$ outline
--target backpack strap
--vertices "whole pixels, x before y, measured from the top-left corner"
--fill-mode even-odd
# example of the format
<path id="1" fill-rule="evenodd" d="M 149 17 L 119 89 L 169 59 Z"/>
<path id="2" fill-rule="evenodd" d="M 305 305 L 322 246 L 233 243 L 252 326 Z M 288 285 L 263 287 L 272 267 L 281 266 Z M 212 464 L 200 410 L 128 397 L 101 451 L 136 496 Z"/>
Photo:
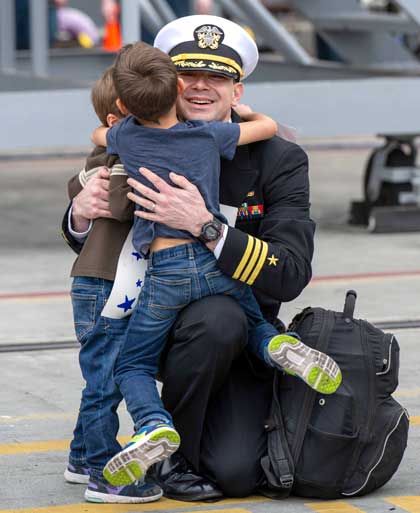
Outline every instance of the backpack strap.
<path id="1" fill-rule="evenodd" d="M 267 479 L 269 492 L 264 491 L 264 494 L 274 498 L 285 498 L 290 495 L 294 480 L 294 466 L 286 436 L 281 409 L 278 397 L 278 387 L 279 373 L 275 372 L 273 383 L 273 394 L 270 412 L 270 417 L 266 423 L 265 428 L 268 433 L 267 438 L 268 454 L 261 458 L 261 465 Z"/>
<path id="2" fill-rule="evenodd" d="M 308 387 L 303 400 L 302 405 L 301 413 L 297 424 L 298 428 L 295 434 L 292 446 L 292 454 L 295 464 L 298 462 L 305 437 L 308 425 L 312 412 L 315 399 L 317 392 Z M 320 310 L 323 314 L 318 338 L 315 345 L 315 348 L 323 352 L 327 350 L 329 342 L 335 323 L 335 317 L 334 312 L 327 310 Z"/>
<path id="3" fill-rule="evenodd" d="M 308 387 L 307 391 L 304 397 L 303 405 L 291 451 L 288 443 L 283 421 L 283 417 L 279 395 L 279 373 L 276 371 L 273 383 L 273 394 L 269 420 L 265 426 L 268 433 L 268 454 L 261 459 L 261 464 L 268 482 L 269 491 L 261 490 L 264 494 L 273 498 L 285 498 L 289 496 L 292 490 L 294 479 L 295 464 L 298 460 L 306 433 L 316 395 L 316 392 Z M 315 348 L 325 353 L 329 342 L 335 323 L 334 311 L 322 310 L 321 326 Z M 316 313 L 318 309 L 306 308 L 302 314 L 302 318 L 309 313 Z"/>

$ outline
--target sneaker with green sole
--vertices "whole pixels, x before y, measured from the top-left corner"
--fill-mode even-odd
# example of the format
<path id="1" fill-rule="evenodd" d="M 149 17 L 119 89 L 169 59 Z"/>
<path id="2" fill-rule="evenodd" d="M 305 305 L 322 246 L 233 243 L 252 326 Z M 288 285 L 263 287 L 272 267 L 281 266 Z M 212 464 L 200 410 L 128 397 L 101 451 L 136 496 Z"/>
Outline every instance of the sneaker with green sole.
<path id="1" fill-rule="evenodd" d="M 268 344 L 267 349 L 267 353 L 272 361 L 284 371 L 289 374 L 300 378 L 316 391 L 323 394 L 333 394 L 341 384 L 342 378 L 341 370 L 337 364 L 332 358 L 325 354 L 304 344 L 301 340 L 289 334 L 285 333 L 272 338 Z"/>
<path id="2" fill-rule="evenodd" d="M 103 471 L 103 475 L 108 482 L 115 486 L 121 486 L 130 484 L 143 479 L 149 467 L 154 464 L 167 458 L 179 448 L 180 442 L 180 437 L 176 430 L 170 425 L 165 423 L 150 426 L 146 426 L 140 429 L 138 433 L 132 438 L 125 448 L 114 456 L 106 465 Z"/>

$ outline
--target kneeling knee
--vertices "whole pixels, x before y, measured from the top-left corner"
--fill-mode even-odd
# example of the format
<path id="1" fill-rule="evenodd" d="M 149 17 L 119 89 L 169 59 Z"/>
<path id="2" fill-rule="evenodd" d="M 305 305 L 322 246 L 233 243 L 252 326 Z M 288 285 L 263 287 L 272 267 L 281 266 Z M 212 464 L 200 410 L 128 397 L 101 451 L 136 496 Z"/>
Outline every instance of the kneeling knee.
<path id="1" fill-rule="evenodd" d="M 241 350 L 244 348 L 247 342 L 247 335 L 248 325 L 246 317 L 240 305 L 231 297 L 218 295 L 220 296 L 211 296 L 200 300 L 202 316 L 200 320 L 202 332 L 206 334 L 206 338 L 215 348 L 220 347 L 236 347 Z"/>
<path id="2" fill-rule="evenodd" d="M 233 465 L 226 462 L 226 465 L 218 471 L 215 477 L 217 483 L 226 497 L 246 497 L 256 492 L 260 478 L 260 470 L 253 465 L 251 468 L 246 466 L 242 463 L 237 465 Z"/>

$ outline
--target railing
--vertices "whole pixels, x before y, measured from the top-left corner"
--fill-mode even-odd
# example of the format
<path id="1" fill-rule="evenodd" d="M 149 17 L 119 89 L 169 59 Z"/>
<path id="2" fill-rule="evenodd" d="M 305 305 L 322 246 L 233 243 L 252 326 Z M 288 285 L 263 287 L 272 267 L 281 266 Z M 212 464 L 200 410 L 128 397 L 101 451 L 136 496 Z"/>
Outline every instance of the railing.
<path id="1" fill-rule="evenodd" d="M 329 40 L 330 45 L 339 45 L 341 50 L 349 56 L 345 61 L 358 65 L 363 64 L 367 67 L 377 65 L 410 66 L 418 69 L 419 61 L 394 37 L 395 26 L 400 27 L 399 32 L 417 31 L 420 24 L 420 0 L 397 0 L 404 11 L 398 15 L 388 16 L 369 13 L 361 8 L 356 0 L 337 1 L 328 0 L 290 0 L 290 4 L 310 20 Z M 317 64 L 300 44 L 258 0 L 216 0 L 217 9 L 222 9 L 231 17 L 252 26 L 256 33 L 274 50 L 278 50 L 287 61 L 305 66 Z M 121 0 L 121 21 L 123 42 L 128 43 L 141 39 L 141 20 L 150 33 L 155 33 L 165 24 L 176 18 L 166 0 Z M 30 0 L 30 22 L 32 75 L 41 77 L 48 75 L 49 62 L 48 27 L 48 0 Z M 0 0 L 0 73 L 16 73 L 14 0 Z M 353 10 L 346 12 L 345 5 L 353 6 Z M 357 38 L 353 35 L 355 30 L 361 30 Z M 354 27 L 356 21 L 364 26 Z M 327 6 L 335 6 L 332 11 Z"/>
<path id="2" fill-rule="evenodd" d="M 252 19 L 257 31 L 264 34 L 267 41 L 273 48 L 281 51 L 286 58 L 292 62 L 307 64 L 311 63 L 311 58 L 297 42 L 269 12 L 260 3 L 253 0 L 218 0 L 218 4 L 234 16 L 240 12 L 247 19 Z M 123 42 L 127 43 L 141 39 L 141 20 L 152 33 L 156 33 L 163 25 L 175 19 L 175 14 L 165 0 L 121 0 L 121 21 Z M 30 20 L 32 75 L 41 77 L 48 75 L 48 0 L 30 0 Z M 0 73 L 12 73 L 16 72 L 14 0 L 0 0 Z"/>
<path id="3" fill-rule="evenodd" d="M 48 19 L 48 0 L 29 0 L 30 14 L 30 24 L 32 75 L 40 77 L 48 76 L 48 52 L 49 48 Z M 16 73 L 16 54 L 15 47 L 16 43 L 15 22 L 14 0 L 0 0 L 0 73 Z M 124 42 L 132 42 L 140 39 L 140 25 L 141 13 L 151 22 L 157 22 L 155 12 L 149 1 L 129 0 L 121 0 L 122 34 Z M 166 11 L 166 16 L 170 16 L 169 6 Z M 159 0 L 158 4 L 167 3 L 163 0 Z M 161 6 L 162 12 L 165 6 Z"/>
<path id="4" fill-rule="evenodd" d="M 257 33 L 264 35 L 264 39 L 273 49 L 278 50 L 291 62 L 303 64 L 309 64 L 314 61 L 297 41 L 265 7 L 259 1 L 251 0 L 218 0 L 222 6 L 231 16 L 245 20 L 252 20 L 252 25 L 255 29 Z"/>
<path id="5" fill-rule="evenodd" d="M 48 0 L 30 0 L 30 27 L 31 49 L 32 71 L 35 76 L 46 76 L 48 73 Z M 16 58 L 15 45 L 16 41 L 15 24 L 14 0 L 1 0 L 0 5 L 0 72 L 8 73 L 12 73 L 16 71 Z"/>
<path id="6" fill-rule="evenodd" d="M 0 2 L 0 72 L 14 72 L 16 67 L 15 58 L 15 39 L 16 41 L 15 30 L 14 0 L 4 0 Z"/>

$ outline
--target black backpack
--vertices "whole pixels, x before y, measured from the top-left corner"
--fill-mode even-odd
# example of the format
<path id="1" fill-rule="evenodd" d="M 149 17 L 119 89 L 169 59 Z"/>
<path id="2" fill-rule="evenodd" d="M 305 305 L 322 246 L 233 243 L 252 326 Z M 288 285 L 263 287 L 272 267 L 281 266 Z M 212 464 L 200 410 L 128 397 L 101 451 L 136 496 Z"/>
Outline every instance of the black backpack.
<path id="1" fill-rule="evenodd" d="M 348 291 L 343 312 L 335 312 L 321 308 L 306 308 L 294 318 L 288 330 L 297 332 L 305 344 L 327 353 L 339 364 L 343 377 L 342 383 L 335 394 L 323 395 L 314 391 L 299 379 L 289 375 L 276 373 L 271 414 L 266 426 L 268 433 L 268 455 L 261 461 L 269 487 L 263 493 L 272 497 L 285 497 L 292 493 L 299 496 L 327 499 L 363 495 L 385 484 L 397 470 L 407 444 L 409 421 L 408 412 L 391 396 L 398 384 L 399 358 L 399 346 L 395 337 L 382 331 L 366 321 L 353 319 L 356 292 Z"/>

